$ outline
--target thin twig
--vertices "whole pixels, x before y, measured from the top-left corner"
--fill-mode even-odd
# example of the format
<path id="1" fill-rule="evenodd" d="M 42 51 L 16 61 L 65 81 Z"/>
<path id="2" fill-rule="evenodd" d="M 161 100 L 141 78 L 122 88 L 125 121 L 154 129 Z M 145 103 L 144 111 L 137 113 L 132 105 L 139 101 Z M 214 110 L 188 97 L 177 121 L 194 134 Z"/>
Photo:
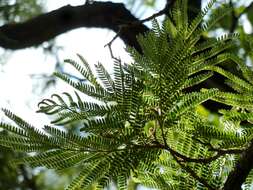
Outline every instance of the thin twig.
<path id="1" fill-rule="evenodd" d="M 120 27 L 118 32 L 116 34 L 112 39 L 113 40 L 111 40 L 106 44 L 103 46 L 106 47 L 108 46 L 109 51 L 112 59 L 117 59 L 113 54 L 112 48 L 112 44 L 119 36 L 122 30 L 122 27 Z"/>
<path id="2" fill-rule="evenodd" d="M 117 60 L 115 61 L 120 62 L 120 59 L 115 57 L 112 50 L 112 44 L 119 36 L 122 31 L 123 28 L 128 26 L 125 25 L 121 25 L 119 28 L 119 30 L 115 36 L 113 37 L 111 41 L 104 45 L 104 47 L 107 47 L 107 45 L 112 59 Z"/>
<path id="3" fill-rule="evenodd" d="M 157 17 L 164 15 L 167 11 L 166 6 L 165 8 L 158 12 L 153 14 L 153 15 L 150 16 L 144 19 L 137 22 L 137 23 L 141 23 L 141 24 L 148 21 L 155 19 Z"/>
<path id="4" fill-rule="evenodd" d="M 112 43 L 118 38 L 121 33 L 123 28 L 132 27 L 142 24 L 145 22 L 149 21 L 156 18 L 157 17 L 161 16 L 167 12 L 167 7 L 165 7 L 165 8 L 158 12 L 142 20 L 134 22 L 128 23 L 123 24 L 119 25 L 119 30 L 113 38 L 109 42 L 104 45 L 104 47 L 108 47 L 110 52 L 111 58 L 114 59 L 118 60 L 113 54 L 112 47 Z"/>
<path id="5" fill-rule="evenodd" d="M 207 164 L 218 159 L 219 158 L 227 154 L 239 154 L 243 152 L 245 150 L 243 149 L 225 149 L 220 149 L 222 150 L 217 149 L 213 149 L 210 151 L 216 151 L 217 153 L 213 156 L 208 157 L 204 158 L 191 158 L 184 155 L 174 150 L 167 145 L 168 146 L 164 146 L 164 149 L 168 150 L 170 153 L 175 155 L 179 158 L 180 158 L 182 162 L 191 162 L 198 163 Z"/>
<path id="6" fill-rule="evenodd" d="M 179 160 L 178 161 L 178 157 L 176 155 L 172 154 L 172 155 L 176 161 L 180 166 L 181 168 L 187 172 L 195 179 L 204 185 L 210 190 L 215 190 L 206 180 L 200 177 L 196 174 L 194 170 L 193 170 L 189 167 L 185 165 Z"/>
<path id="7" fill-rule="evenodd" d="M 172 154 L 177 156 L 177 157 L 181 159 L 181 162 L 188 162 L 201 163 L 206 164 L 211 162 L 217 159 L 226 153 L 222 154 L 217 153 L 215 156 L 213 156 L 205 158 L 191 158 L 184 155 L 183 155 L 167 146 L 165 149 L 169 151 Z"/>

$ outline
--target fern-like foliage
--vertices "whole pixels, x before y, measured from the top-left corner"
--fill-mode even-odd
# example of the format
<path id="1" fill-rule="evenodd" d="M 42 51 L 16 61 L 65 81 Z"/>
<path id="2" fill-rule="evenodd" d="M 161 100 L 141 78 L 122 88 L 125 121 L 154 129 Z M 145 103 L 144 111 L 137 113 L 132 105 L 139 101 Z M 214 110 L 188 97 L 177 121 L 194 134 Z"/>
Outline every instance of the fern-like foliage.
<path id="1" fill-rule="evenodd" d="M 53 94 L 51 98 L 42 100 L 39 104 L 39 112 L 55 116 L 52 124 L 61 126 L 73 122 L 79 122 L 82 126 L 80 135 L 59 129 L 55 126 L 45 126 L 42 132 L 8 110 L 2 109 L 8 118 L 14 121 L 16 125 L 1 123 L 0 127 L 8 131 L 12 135 L 0 137 L 0 145 L 18 151 L 35 153 L 26 157 L 13 160 L 12 164 L 26 163 L 32 166 L 44 166 L 58 170 L 74 167 L 80 168 L 80 172 L 66 190 L 88 189 L 95 185 L 99 190 L 113 183 L 120 190 L 126 190 L 130 177 L 143 185 L 159 189 L 220 189 L 223 185 L 228 174 L 234 165 L 235 155 L 241 153 L 252 139 L 253 131 L 251 127 L 242 125 L 242 120 L 252 122 L 253 116 L 252 111 L 252 71 L 246 66 L 242 60 L 229 50 L 236 45 L 237 35 L 224 35 L 216 39 L 206 40 L 200 40 L 203 33 L 229 11 L 229 7 L 222 8 L 222 12 L 218 8 L 215 17 L 203 24 L 203 18 L 216 1 L 211 1 L 203 11 L 189 24 L 187 17 L 187 1 L 179 0 L 171 13 L 173 20 L 167 18 L 161 26 L 154 19 L 152 31 L 138 38 L 142 49 L 142 55 L 133 48 L 127 49 L 135 61 L 131 64 L 123 64 L 120 60 L 115 59 L 113 76 L 109 74 L 102 64 L 96 64 L 96 72 L 93 72 L 88 63 L 78 54 L 80 63 L 72 60 L 65 60 L 81 74 L 85 82 L 77 82 L 62 73 L 55 73 L 55 75 L 76 89 L 75 95 L 65 92 L 61 95 Z M 236 92 L 222 92 L 217 89 L 203 89 L 199 91 L 186 92 L 186 90 L 210 78 L 215 71 L 228 79 L 228 83 Z M 213 122 L 196 110 L 204 102 L 211 99 L 232 106 L 232 110 L 221 110 L 222 115 L 219 122 Z M 244 78 L 239 77 L 221 68 L 219 64 L 233 61 L 238 64 L 242 72 Z M 252 179 L 252 172 L 247 182 Z"/>

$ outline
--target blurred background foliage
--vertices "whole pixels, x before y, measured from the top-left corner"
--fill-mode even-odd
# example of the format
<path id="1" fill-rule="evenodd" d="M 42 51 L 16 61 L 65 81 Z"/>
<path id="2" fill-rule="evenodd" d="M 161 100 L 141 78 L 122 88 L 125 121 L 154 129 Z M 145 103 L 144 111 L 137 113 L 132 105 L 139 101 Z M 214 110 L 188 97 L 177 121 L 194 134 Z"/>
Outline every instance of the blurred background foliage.
<path id="1" fill-rule="evenodd" d="M 0 152 L 0 190 L 59 190 L 64 189 L 65 184 L 68 184 L 69 182 L 74 176 L 78 168 L 71 168 L 68 170 L 57 173 L 54 171 L 43 168 L 31 168 L 24 166 L 15 167 L 8 165 L 8 162 L 11 158 L 19 156 L 17 154 L 9 150 Z M 216 37 L 222 32 L 235 32 L 240 34 L 240 44 L 239 48 L 234 50 L 245 60 L 245 64 L 252 66 L 253 58 L 252 50 L 253 48 L 253 44 L 248 40 L 248 36 L 252 35 L 253 19 L 253 1 L 243 0 L 226 1 L 222 0 L 221 2 L 225 2 L 229 4 L 233 7 L 233 11 L 218 22 L 213 29 L 213 30 L 206 34 L 209 37 Z M 1 25 L 9 23 L 19 22 L 23 22 L 35 16 L 43 13 L 47 11 L 47 0 L 0 0 L 0 23 Z M 125 3 L 132 13 L 141 18 L 149 8 L 157 11 L 159 0 L 123 0 L 119 2 Z M 57 51 L 61 48 L 53 40 L 45 43 L 39 48 L 44 48 L 45 55 L 49 53 L 55 56 L 56 63 L 56 70 L 60 70 L 62 69 L 58 59 Z M 219 119 L 218 115 L 212 113 L 203 107 L 197 107 L 198 111 L 202 114 L 207 116 L 210 120 L 214 121 Z M 45 81 L 44 85 L 40 85 L 42 89 L 56 83 L 54 77 L 45 76 Z M 131 180 L 130 181 L 128 190 L 133 190 L 138 189 L 138 184 Z M 11 56 L 11 51 L 2 50 L 3 53 L 1 63 L 5 63 L 6 59 L 5 55 Z M 67 127 L 69 129 L 77 131 L 78 126 L 72 126 Z M 229 66 L 229 70 L 233 70 L 233 72 L 237 72 L 237 68 Z M 203 0 L 202 5 L 204 6 L 207 1 Z M 212 17 L 213 12 L 208 17 Z M 91 187 L 91 189 L 96 189 L 96 187 Z"/>
<path id="2" fill-rule="evenodd" d="M 17 22 L 21 22 L 25 21 L 30 18 L 40 14 L 44 12 L 45 10 L 45 6 L 44 6 L 46 2 L 45 0 L 0 0 L 0 23 L 3 24 Z"/>

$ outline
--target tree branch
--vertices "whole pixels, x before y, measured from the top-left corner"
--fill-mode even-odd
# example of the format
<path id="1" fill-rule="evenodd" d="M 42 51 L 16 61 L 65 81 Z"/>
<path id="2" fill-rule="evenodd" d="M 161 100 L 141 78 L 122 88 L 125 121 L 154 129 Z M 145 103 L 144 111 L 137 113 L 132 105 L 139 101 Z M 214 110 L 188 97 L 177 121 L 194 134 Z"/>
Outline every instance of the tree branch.
<path id="1" fill-rule="evenodd" d="M 40 45 L 42 42 L 47 41 L 65 32 L 82 27 L 95 27 L 111 29 L 116 33 L 121 29 L 119 36 L 126 44 L 132 46 L 140 52 L 140 47 L 136 39 L 136 35 L 146 33 L 149 29 L 145 25 L 141 23 L 127 27 L 121 27 L 122 25 L 126 25 L 130 23 L 137 23 L 141 21 L 132 15 L 130 11 L 125 8 L 124 4 L 120 3 L 104 2 L 95 2 L 91 4 L 86 4 L 79 6 L 75 6 L 75 7 L 68 5 L 48 13 L 38 16 L 23 23 L 7 24 L 0 27 L 0 46 L 7 49 L 20 49 Z"/>
<path id="2" fill-rule="evenodd" d="M 37 46 L 44 42 L 49 40 L 61 34 L 74 29 L 82 27 L 87 27 L 85 28 L 94 27 L 112 29 L 126 44 L 132 46 L 139 51 L 142 51 L 136 39 L 136 35 L 143 34 L 150 30 L 143 23 L 155 17 L 168 13 L 170 8 L 172 7 L 175 0 L 167 0 L 167 3 L 164 9 L 157 13 L 143 20 L 140 20 L 130 13 L 122 3 L 102 2 L 87 3 L 80 6 L 72 6 L 68 5 L 58 9 L 38 16 L 23 23 L 6 24 L 0 27 L 0 46 L 7 49 L 13 49 L 11 50 L 21 49 L 33 46 Z M 195 2 L 201 2 L 199 0 Z"/>
<path id="3" fill-rule="evenodd" d="M 230 189 L 237 190 L 241 190 L 241 187 L 242 185 L 245 181 L 250 172 L 253 167 L 253 139 L 249 147 L 242 153 L 241 158 L 237 161 L 236 166 L 235 166 L 233 171 L 231 171 L 224 185 L 224 190 L 232 190 Z"/>
<path id="4" fill-rule="evenodd" d="M 215 190 L 206 180 L 200 177 L 196 174 L 194 170 L 193 170 L 189 167 L 182 163 L 178 159 L 176 155 L 172 154 L 172 155 L 176 161 L 180 166 L 181 168 L 187 172 L 196 180 L 201 183 L 206 187 L 209 189 L 207 190 Z"/>

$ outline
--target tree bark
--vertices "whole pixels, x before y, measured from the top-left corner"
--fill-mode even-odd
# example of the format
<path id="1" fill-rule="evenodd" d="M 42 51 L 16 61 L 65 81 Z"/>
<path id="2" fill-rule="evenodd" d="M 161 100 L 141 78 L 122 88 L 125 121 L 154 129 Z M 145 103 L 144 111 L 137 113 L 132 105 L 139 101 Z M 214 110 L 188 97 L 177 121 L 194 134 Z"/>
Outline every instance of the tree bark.
<path id="1" fill-rule="evenodd" d="M 136 17 L 132 15 L 130 11 L 125 8 L 124 4 L 120 3 L 104 2 L 95 2 L 91 4 L 87 3 L 81 6 L 75 6 L 75 7 L 68 5 L 48 13 L 36 17 L 23 23 L 7 24 L 0 27 L 0 46 L 4 48 L 13 50 L 36 46 L 57 36 L 70 30 L 82 27 L 94 27 L 105 28 L 113 30 L 126 44 L 134 47 L 140 51 L 140 47 L 136 39 L 137 34 L 143 34 L 149 30 L 145 25 L 141 23 L 133 25 L 129 25 L 129 27 L 121 27 L 131 23 L 138 23 L 139 21 Z"/>
<path id="2" fill-rule="evenodd" d="M 79 6 L 72 6 L 68 5 L 58 9 L 38 16 L 23 23 L 17 23 L 7 24 L 0 27 L 0 46 L 6 49 L 10 49 L 14 50 L 21 49 L 33 46 L 37 46 L 44 42 L 54 38 L 59 35 L 71 30 L 82 27 L 87 27 L 85 28 L 93 27 L 104 28 L 112 30 L 123 40 L 125 44 L 133 47 L 139 51 L 142 51 L 137 41 L 136 36 L 142 34 L 150 30 L 144 24 L 139 22 L 140 20 L 133 15 L 124 5 L 123 3 L 101 2 L 92 2 L 94 3 L 89 3 Z M 196 15 L 196 10 L 200 10 L 201 4 L 201 0 L 196 0 L 188 4 L 190 7 L 189 12 L 191 18 Z M 167 0 L 165 9 L 168 14 L 170 9 L 174 5 L 175 0 Z M 133 25 L 130 23 L 136 23 Z"/>
<path id="3" fill-rule="evenodd" d="M 250 144 L 250 145 L 246 151 L 242 154 L 240 159 L 237 162 L 233 170 L 234 171 L 231 171 L 224 185 L 224 190 L 241 190 L 242 185 L 245 181 L 250 172 L 253 167 L 253 140 Z"/>

